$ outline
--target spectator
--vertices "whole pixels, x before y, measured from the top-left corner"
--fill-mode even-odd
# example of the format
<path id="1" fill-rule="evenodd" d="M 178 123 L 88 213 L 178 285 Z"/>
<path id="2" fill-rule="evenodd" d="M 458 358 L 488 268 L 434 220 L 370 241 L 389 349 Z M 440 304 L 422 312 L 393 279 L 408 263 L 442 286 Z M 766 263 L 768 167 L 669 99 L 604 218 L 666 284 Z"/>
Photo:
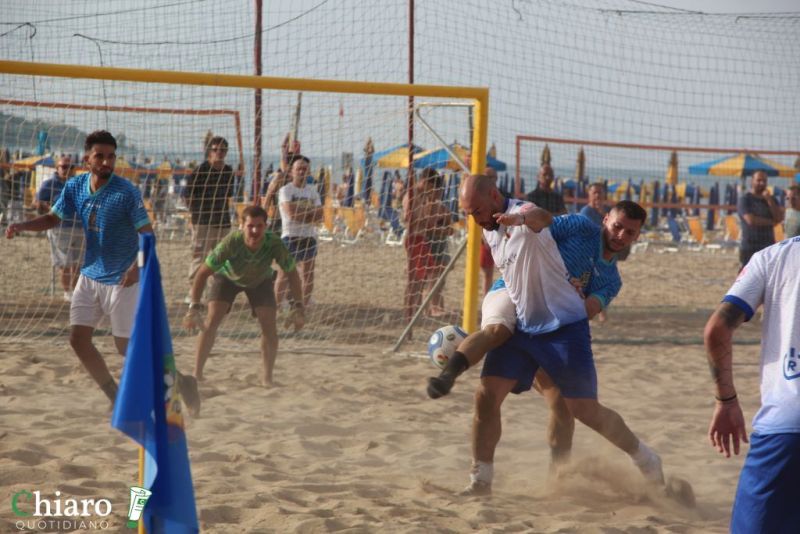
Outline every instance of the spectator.
<path id="1" fill-rule="evenodd" d="M 444 190 L 444 179 L 439 173 L 434 173 L 423 181 L 424 188 L 423 193 L 427 207 L 429 222 L 425 233 L 431 253 L 431 268 L 427 270 L 426 281 L 426 290 L 431 291 L 450 261 L 450 256 L 448 250 L 448 238 L 453 234 L 452 221 L 452 214 L 442 201 L 442 197 Z M 433 295 L 430 301 L 430 316 L 439 317 L 445 314 L 443 293 L 444 282 Z"/>
<path id="2" fill-rule="evenodd" d="M 195 275 L 205 258 L 230 230 L 229 198 L 233 194 L 234 178 L 233 169 L 224 162 L 228 151 L 228 143 L 223 137 L 215 136 L 210 139 L 206 148 L 205 161 L 194 170 L 189 177 L 183 194 L 187 201 L 187 206 L 191 214 L 192 230 L 192 259 L 190 265 L 188 278 L 191 287 Z"/>
<path id="3" fill-rule="evenodd" d="M 786 203 L 784 223 L 784 231 L 786 239 L 800 235 L 800 184 L 794 184 L 787 189 L 786 199 Z"/>
<path id="4" fill-rule="evenodd" d="M 751 178 L 751 190 L 741 196 L 738 202 L 737 209 L 741 221 L 742 233 L 739 255 L 740 263 L 740 269 L 744 267 L 754 253 L 775 243 L 774 226 L 783 220 L 783 211 L 767 188 L 767 174 L 763 171 L 756 171 Z"/>
<path id="5" fill-rule="evenodd" d="M 602 222 L 605 216 L 608 211 L 605 205 L 606 195 L 605 184 L 601 182 L 595 182 L 590 185 L 588 189 L 588 203 L 580 210 L 579 214 L 586 217 L 598 226 L 602 226 Z"/>
<path id="6" fill-rule="evenodd" d="M 77 218 L 73 215 L 60 221 L 57 225 L 47 231 L 51 254 L 51 261 L 54 267 L 59 269 L 64 301 L 70 302 L 79 276 L 79 269 L 83 247 L 83 231 Z M 38 192 L 35 204 L 39 214 L 49 213 L 52 206 L 61 194 L 69 178 L 73 168 L 69 155 L 59 158 L 54 175 L 42 183 Z"/>
<path id="7" fill-rule="evenodd" d="M 552 187 L 554 180 L 554 173 L 552 168 L 547 162 L 541 165 L 538 176 L 538 185 L 536 189 L 530 192 L 527 196 L 527 200 L 555 215 L 559 215 L 567 213 L 563 198 L 561 194 L 554 191 Z"/>
<path id="8" fill-rule="evenodd" d="M 306 178 L 309 174 L 310 160 L 301 154 L 295 154 L 289 162 L 289 175 L 291 180 L 278 191 L 278 203 L 282 221 L 282 229 L 281 238 L 297 263 L 303 283 L 304 306 L 308 307 L 313 292 L 315 260 L 317 253 L 317 225 L 323 220 L 323 210 L 320 198 L 315 186 L 308 183 Z M 288 280 L 285 273 L 279 272 L 277 279 L 276 295 L 278 304 L 282 303 Z"/>

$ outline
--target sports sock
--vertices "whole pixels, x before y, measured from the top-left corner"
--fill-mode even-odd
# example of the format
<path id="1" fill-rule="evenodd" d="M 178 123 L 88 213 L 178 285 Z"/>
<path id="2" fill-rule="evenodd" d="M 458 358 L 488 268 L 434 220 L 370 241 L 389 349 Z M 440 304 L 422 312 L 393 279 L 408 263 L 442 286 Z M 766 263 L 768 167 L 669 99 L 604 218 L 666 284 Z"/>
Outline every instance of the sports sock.
<path id="1" fill-rule="evenodd" d="M 493 477 L 493 463 L 473 460 L 470 472 L 470 479 L 473 483 L 478 481 L 491 484 Z"/>
<path id="2" fill-rule="evenodd" d="M 451 357 L 450 357 L 446 366 L 440 375 L 449 375 L 454 378 L 459 376 L 469 367 L 469 363 L 465 355 L 459 351 L 455 351 Z"/>

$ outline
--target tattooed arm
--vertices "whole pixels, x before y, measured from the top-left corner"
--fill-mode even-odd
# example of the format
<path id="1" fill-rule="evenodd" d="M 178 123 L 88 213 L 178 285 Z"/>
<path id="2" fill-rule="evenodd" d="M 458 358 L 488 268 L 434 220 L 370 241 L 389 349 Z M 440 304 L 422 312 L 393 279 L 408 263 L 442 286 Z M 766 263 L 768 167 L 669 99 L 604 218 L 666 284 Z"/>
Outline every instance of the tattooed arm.
<path id="1" fill-rule="evenodd" d="M 727 302 L 722 302 L 706 323 L 704 341 L 711 373 L 716 389 L 716 408 L 709 429 L 709 438 L 713 446 L 729 458 L 731 441 L 733 442 L 733 452 L 738 455 L 741 441 L 748 442 L 743 414 L 737 396 L 733 381 L 732 360 L 733 332 L 745 321 L 745 312 L 738 307 Z"/>

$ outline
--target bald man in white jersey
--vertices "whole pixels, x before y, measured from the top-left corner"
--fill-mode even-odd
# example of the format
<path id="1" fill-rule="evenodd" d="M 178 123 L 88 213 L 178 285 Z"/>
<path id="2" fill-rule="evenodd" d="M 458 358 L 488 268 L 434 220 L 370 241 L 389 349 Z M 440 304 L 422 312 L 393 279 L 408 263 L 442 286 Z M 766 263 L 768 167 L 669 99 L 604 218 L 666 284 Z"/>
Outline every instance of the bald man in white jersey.
<path id="1" fill-rule="evenodd" d="M 555 218 L 548 212 L 539 208 L 523 210 L 524 203 L 503 198 L 488 177 L 480 175 L 465 178 L 461 193 L 462 206 L 484 229 L 484 236 L 491 247 L 495 261 L 503 276 L 516 312 L 516 328 L 511 338 L 499 348 L 490 352 L 484 365 L 480 387 L 476 394 L 473 434 L 473 461 L 470 484 L 464 493 L 470 495 L 484 495 L 491 492 L 494 452 L 500 437 L 500 407 L 508 393 L 520 393 L 529 390 L 538 369 L 544 369 L 557 387 L 570 413 L 627 453 L 649 481 L 664 485 L 660 457 L 633 434 L 619 415 L 598 403 L 596 378 L 587 317 L 601 310 L 619 291 L 621 284 L 615 261 L 615 252 L 623 249 L 636 239 L 647 214 L 635 202 L 620 203 L 611 214 L 605 232 L 578 215 Z M 585 291 L 586 295 L 579 294 L 575 287 Z"/>

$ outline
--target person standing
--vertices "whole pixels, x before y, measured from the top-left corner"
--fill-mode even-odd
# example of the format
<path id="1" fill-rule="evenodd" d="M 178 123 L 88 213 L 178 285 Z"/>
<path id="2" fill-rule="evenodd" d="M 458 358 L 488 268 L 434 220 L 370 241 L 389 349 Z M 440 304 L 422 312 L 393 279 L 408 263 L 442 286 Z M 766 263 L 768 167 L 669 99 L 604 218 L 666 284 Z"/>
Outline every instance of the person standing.
<path id="1" fill-rule="evenodd" d="M 782 533 L 796 532 L 800 521 L 800 509 L 796 502 L 796 487 L 800 474 L 800 306 L 800 239 L 794 238 L 773 245 L 754 253 L 706 324 L 704 342 L 715 391 L 716 402 L 708 432 L 710 444 L 726 457 L 739 454 L 741 442 L 749 442 L 743 413 L 733 379 L 733 333 L 742 323 L 750 320 L 759 306 L 764 307 L 761 329 L 760 380 L 761 405 L 752 422 L 753 431 L 750 437 L 750 448 L 741 471 L 732 512 L 730 531 L 735 534 L 759 532 Z"/>
<path id="2" fill-rule="evenodd" d="M 786 238 L 791 238 L 800 235 L 800 184 L 795 184 L 788 188 L 786 196 L 786 204 L 784 220 L 784 233 Z"/>
<path id="3" fill-rule="evenodd" d="M 116 159 L 116 140 L 108 131 L 97 130 L 86 137 L 84 161 L 89 170 L 68 181 L 49 213 L 23 223 L 9 225 L 5 236 L 11 240 L 19 231 L 43 231 L 57 226 L 61 221 L 76 217 L 80 218 L 85 234 L 86 249 L 84 262 L 70 305 L 70 344 L 83 365 L 111 402 L 115 402 L 118 386 L 108 369 L 106 362 L 93 343 L 94 331 L 102 318 L 108 315 L 117 351 L 124 357 L 132 330 L 139 295 L 138 233 L 152 233 L 152 228 L 139 191 L 131 182 L 113 173 Z M 193 378 L 179 375 L 179 387 L 188 407 L 197 400 L 197 385 Z"/>
<path id="4" fill-rule="evenodd" d="M 526 198 L 530 202 L 554 215 L 559 215 L 568 213 L 562 195 L 553 190 L 554 172 L 552 167 L 546 163 L 541 165 L 537 178 L 538 182 L 537 188 L 529 193 Z"/>
<path id="5" fill-rule="evenodd" d="M 205 161 L 198 166 L 190 175 L 183 195 L 191 215 L 192 229 L 192 257 L 188 274 L 190 288 L 197 271 L 208 254 L 231 230 L 229 206 L 229 197 L 233 195 L 234 179 L 233 169 L 224 162 L 228 151 L 228 142 L 223 137 L 215 136 L 210 138 L 206 147 Z"/>
<path id="6" fill-rule="evenodd" d="M 588 188 L 588 203 L 580 210 L 579 214 L 586 217 L 598 226 L 602 226 L 603 220 L 607 212 L 605 205 L 606 196 L 605 185 L 601 182 L 594 182 Z"/>
<path id="7" fill-rule="evenodd" d="M 775 241 L 774 226 L 783 220 L 783 211 L 767 188 L 768 179 L 765 171 L 756 171 L 751 178 L 751 190 L 741 196 L 738 202 L 737 209 L 741 221 L 742 235 L 739 254 L 740 268 L 744 267 L 754 253 L 768 246 L 772 245 Z"/>
<path id="8" fill-rule="evenodd" d="M 282 223 L 281 238 L 297 263 L 303 282 L 303 304 L 307 309 L 313 292 L 315 261 L 317 254 L 317 227 L 324 217 L 320 198 L 315 186 L 307 181 L 311 160 L 300 154 L 296 154 L 289 160 L 289 175 L 291 180 L 278 191 L 278 200 Z M 282 270 L 278 275 L 276 283 L 277 303 L 281 303 L 286 291 L 288 278 Z"/>
<path id="9" fill-rule="evenodd" d="M 63 301 L 70 302 L 80 273 L 79 269 L 81 257 L 83 250 L 83 232 L 77 217 L 71 217 L 63 220 L 55 226 L 47 231 L 47 235 L 50 246 L 52 265 L 60 270 L 60 281 L 63 291 Z M 39 213 L 48 213 L 63 190 L 72 171 L 73 166 L 69 154 L 59 158 L 56 167 L 56 173 L 50 178 L 44 181 L 37 192 L 36 207 Z"/>

